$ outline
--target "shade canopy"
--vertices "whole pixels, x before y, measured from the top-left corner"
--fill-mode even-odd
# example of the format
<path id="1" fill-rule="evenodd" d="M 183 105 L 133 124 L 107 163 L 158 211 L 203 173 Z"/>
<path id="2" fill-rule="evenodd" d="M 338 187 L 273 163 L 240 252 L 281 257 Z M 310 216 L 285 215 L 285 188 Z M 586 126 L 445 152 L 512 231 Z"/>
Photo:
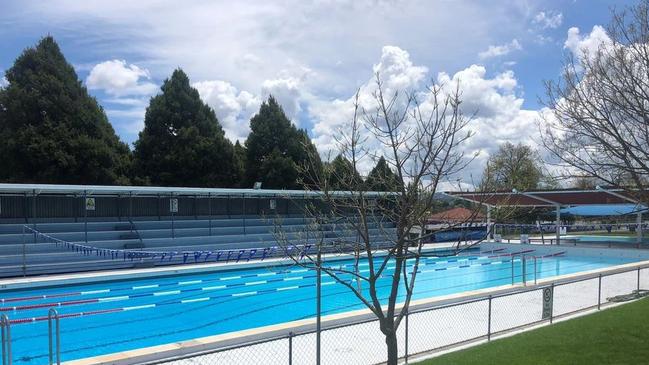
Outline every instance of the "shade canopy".
<path id="1" fill-rule="evenodd" d="M 504 191 L 486 192 L 447 192 L 444 194 L 476 203 L 495 207 L 499 206 L 520 207 L 547 207 L 568 206 L 603 205 L 640 204 L 632 194 L 625 190 L 619 189 L 607 189 L 600 188 L 591 190 L 577 190 L 573 189 L 557 190 L 548 190 L 528 191 L 522 192 L 516 191 L 502 192 Z"/>

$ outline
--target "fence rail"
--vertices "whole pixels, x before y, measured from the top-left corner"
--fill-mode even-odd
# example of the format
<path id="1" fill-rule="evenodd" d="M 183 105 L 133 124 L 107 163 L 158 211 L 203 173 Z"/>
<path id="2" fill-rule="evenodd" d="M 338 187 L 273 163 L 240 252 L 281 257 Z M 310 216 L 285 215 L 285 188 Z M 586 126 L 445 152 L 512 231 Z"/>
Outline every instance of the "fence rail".
<path id="1" fill-rule="evenodd" d="M 397 332 L 399 357 L 406 362 L 414 356 L 481 340 L 489 341 L 495 336 L 518 329 L 543 323 L 551 323 L 556 319 L 578 312 L 591 309 L 600 309 L 608 304 L 610 298 L 649 290 L 649 265 L 641 265 L 630 268 L 614 268 L 601 273 L 583 276 L 579 278 L 558 280 L 548 284 L 525 286 L 526 281 L 521 266 L 516 283 L 522 285 L 512 291 L 469 298 L 462 301 L 411 309 Z M 174 365 L 186 364 L 190 358 L 192 364 L 207 365 L 226 364 L 283 364 L 296 365 L 316 363 L 316 346 L 317 330 L 308 329 L 300 332 L 292 331 L 280 335 L 214 349 L 171 357 L 145 363 L 149 365 L 157 364 Z M 376 319 L 366 318 L 359 321 L 326 326 L 320 331 L 321 348 L 319 364 L 381 364 L 386 360 L 385 341 Z M 61 358 L 59 316 L 54 308 L 48 316 L 49 364 L 60 364 Z M 11 321 L 4 313 L 0 319 L 2 334 L 2 365 L 12 365 Z"/>
<path id="2" fill-rule="evenodd" d="M 512 292 L 484 296 L 463 301 L 410 311 L 398 332 L 400 358 L 406 362 L 414 356 L 480 340 L 489 341 L 495 336 L 515 330 L 544 323 L 551 323 L 555 320 L 585 310 L 600 309 L 609 303 L 608 298 L 649 289 L 649 265 L 630 269 L 618 270 L 588 276 L 577 279 L 521 288 Z M 212 365 L 225 363 L 232 364 L 316 364 L 315 330 L 300 333 L 289 332 L 285 335 L 207 351 L 149 362 L 147 364 L 181 365 L 191 358 L 191 364 Z M 321 331 L 322 343 L 321 364 L 383 364 L 386 358 L 384 338 L 380 331 L 377 320 L 368 319 L 358 322 L 327 327 Z"/>

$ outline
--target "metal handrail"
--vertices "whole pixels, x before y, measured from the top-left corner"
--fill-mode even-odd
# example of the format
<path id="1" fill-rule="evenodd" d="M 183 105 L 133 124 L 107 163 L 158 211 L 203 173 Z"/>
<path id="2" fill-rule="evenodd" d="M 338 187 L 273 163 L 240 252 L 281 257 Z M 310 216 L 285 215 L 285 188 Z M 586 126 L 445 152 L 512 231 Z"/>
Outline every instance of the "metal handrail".
<path id="1" fill-rule="evenodd" d="M 11 344 L 11 322 L 6 314 L 1 314 L 0 317 L 1 346 L 1 351 L 2 365 L 12 365 Z"/>
<path id="2" fill-rule="evenodd" d="M 130 228 L 131 226 L 131 232 L 135 231 L 135 232 L 137 235 L 141 245 L 144 246 L 143 240 L 137 228 L 132 219 L 133 218 L 129 218 Z"/>
<path id="3" fill-rule="evenodd" d="M 48 330 L 49 352 L 49 365 L 55 364 L 60 365 L 60 326 L 59 315 L 55 308 L 51 308 L 48 313 Z M 56 322 L 55 323 L 55 332 L 53 336 L 53 328 L 52 321 Z M 53 339 L 54 335 L 56 339 L 55 349 L 53 343 Z M 56 362 L 53 360 L 56 359 Z"/>

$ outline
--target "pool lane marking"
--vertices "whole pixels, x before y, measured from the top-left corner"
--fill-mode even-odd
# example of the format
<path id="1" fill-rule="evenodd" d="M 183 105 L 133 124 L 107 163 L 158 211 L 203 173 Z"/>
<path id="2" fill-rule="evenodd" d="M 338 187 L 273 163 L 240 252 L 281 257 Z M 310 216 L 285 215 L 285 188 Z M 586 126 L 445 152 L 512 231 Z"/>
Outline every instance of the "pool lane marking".
<path id="1" fill-rule="evenodd" d="M 310 269 L 300 269 L 298 270 L 282 270 L 273 272 L 252 274 L 237 276 L 223 277 L 204 280 L 183 281 L 171 283 L 153 284 L 127 287 L 123 288 L 104 289 L 87 291 L 62 293 L 36 296 L 0 299 L 0 303 L 56 298 L 70 296 L 82 296 L 100 293 L 118 292 L 128 290 L 137 290 L 157 288 L 164 286 L 182 285 L 186 285 L 209 282 L 220 281 L 225 281 L 239 279 L 243 277 L 249 277 L 270 276 L 288 273 L 306 272 Z M 456 262 L 457 260 L 433 261 L 432 264 Z M 533 250 L 521 251 L 517 253 L 505 254 L 504 255 L 511 255 L 525 253 L 535 251 Z M 17 308 L 15 307 L 9 307 L 5 308 L 0 308 L 0 311 L 16 310 L 11 308 Z M 300 280 L 306 278 L 301 276 L 294 279 L 289 278 L 289 280 Z M 340 265 L 343 267 L 354 266 L 353 264 Z M 487 258 L 494 257 L 503 256 L 503 255 L 488 256 Z M 479 256 L 475 259 L 485 259 L 483 256 Z M 370 264 L 364 263 L 358 266 L 365 266 Z M 369 272 L 369 270 L 362 270 L 359 272 Z M 426 264 L 420 264 L 420 266 L 426 266 Z"/>
<path id="2" fill-rule="evenodd" d="M 303 288 L 311 287 L 315 286 L 315 282 L 310 284 L 306 284 L 294 286 L 276 288 L 240 293 L 236 293 L 190 299 L 181 299 L 173 301 L 164 302 L 117 308 L 73 313 L 68 313 L 60 314 L 59 318 L 79 317 L 93 315 L 137 310 L 154 308 L 168 305 L 181 304 L 185 304 L 197 302 L 203 302 L 217 299 L 221 299 L 233 297 L 240 297 L 292 290 Z M 22 318 L 10 320 L 11 324 L 27 323 L 44 321 L 48 320 L 48 316 L 42 316 L 38 317 Z M 328 285 L 335 284 L 335 281 L 322 283 L 322 285 Z"/>
<path id="3" fill-rule="evenodd" d="M 92 290 L 90 291 L 85 291 L 48 294 L 33 296 L 0 299 L 0 303 L 5 303 L 21 301 L 48 299 L 61 297 L 89 295 L 96 291 Z M 129 290 L 137 290 L 157 288 L 166 286 L 183 285 L 189 285 L 193 282 L 198 282 L 199 280 L 192 281 L 187 281 L 167 283 L 143 285 L 119 288 L 105 289 L 101 289 L 103 293 L 124 291 Z M 265 273 L 251 274 L 239 276 L 222 277 L 200 280 L 200 284 L 201 283 L 220 281 L 226 281 L 244 278 L 245 277 L 253 277 L 270 276 L 284 274 L 289 274 L 295 272 L 290 270 L 280 270 L 280 271 Z M 307 270 L 301 270 L 299 272 L 309 271 Z"/>
<path id="4" fill-rule="evenodd" d="M 168 291 L 135 294 L 120 296 L 98 298 L 94 298 L 82 300 L 65 301 L 59 302 L 51 302 L 31 305 L 7 307 L 0 307 L 0 312 L 5 311 L 15 311 L 28 310 L 40 308 L 68 306 L 83 304 L 87 304 L 128 300 L 152 296 L 154 297 L 165 296 L 198 291 L 204 291 L 234 288 L 242 286 L 246 286 L 261 285 L 275 282 L 299 280 L 316 277 L 314 276 L 307 276 L 282 278 L 260 281 L 244 283 L 239 283 L 199 288 L 183 289 Z"/>
<path id="5" fill-rule="evenodd" d="M 134 299 L 149 296 L 158 296 L 177 295 L 183 293 L 201 290 L 214 290 L 238 287 L 239 286 L 247 286 L 267 284 L 272 282 L 287 281 L 302 280 L 315 277 L 315 275 L 309 276 L 288 277 L 261 281 L 247 282 L 200 288 L 176 290 L 159 292 L 135 294 L 124 296 L 97 298 L 82 300 L 67 301 L 55 303 L 54 302 L 22 306 L 4 307 L 0 307 L 0 312 L 5 311 L 15 311 L 35 309 L 40 308 L 55 307 L 96 303 Z M 451 270 L 462 268 L 483 265 L 465 265 L 461 266 L 454 266 L 443 268 L 437 268 L 433 270 L 424 270 L 418 271 L 425 273 L 434 271 Z M 110 288 L 98 292 L 105 293 L 110 292 Z M 360 270 L 361 273 L 370 270 Z M 386 269 L 392 269 L 395 267 L 389 267 Z M 159 287 L 158 284 L 153 287 Z M 508 260 L 504 262 L 510 262 Z"/>

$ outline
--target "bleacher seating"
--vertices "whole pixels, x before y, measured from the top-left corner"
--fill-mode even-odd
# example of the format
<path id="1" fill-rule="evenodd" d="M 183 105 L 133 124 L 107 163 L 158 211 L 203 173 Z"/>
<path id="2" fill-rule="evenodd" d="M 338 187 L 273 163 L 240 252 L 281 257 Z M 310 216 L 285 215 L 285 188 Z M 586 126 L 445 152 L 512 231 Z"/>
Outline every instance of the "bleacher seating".
<path id="1" fill-rule="evenodd" d="M 149 251 L 201 251 L 236 250 L 277 246 L 277 241 L 272 231 L 277 227 L 275 221 L 257 216 L 200 219 L 153 220 L 121 221 L 115 219 L 87 222 L 41 222 L 36 224 L 35 230 L 69 242 L 109 249 Z M 46 242 L 30 232 L 23 233 L 23 224 L 0 224 L 0 277 L 6 277 L 125 268 L 170 264 L 160 260 L 128 260 L 114 259 L 93 255 L 85 255 L 62 248 L 51 242 Z M 313 237 L 305 237 L 306 229 L 309 221 L 303 217 L 288 216 L 281 219 L 282 228 L 288 238 L 300 238 L 301 243 L 306 239 L 313 241 Z M 327 242 L 356 236 L 347 229 L 332 224 L 321 227 L 322 236 Z M 387 241 L 395 229 L 392 223 L 372 223 L 370 233 L 376 242 Z M 171 263 L 179 264 L 178 260 Z"/>

